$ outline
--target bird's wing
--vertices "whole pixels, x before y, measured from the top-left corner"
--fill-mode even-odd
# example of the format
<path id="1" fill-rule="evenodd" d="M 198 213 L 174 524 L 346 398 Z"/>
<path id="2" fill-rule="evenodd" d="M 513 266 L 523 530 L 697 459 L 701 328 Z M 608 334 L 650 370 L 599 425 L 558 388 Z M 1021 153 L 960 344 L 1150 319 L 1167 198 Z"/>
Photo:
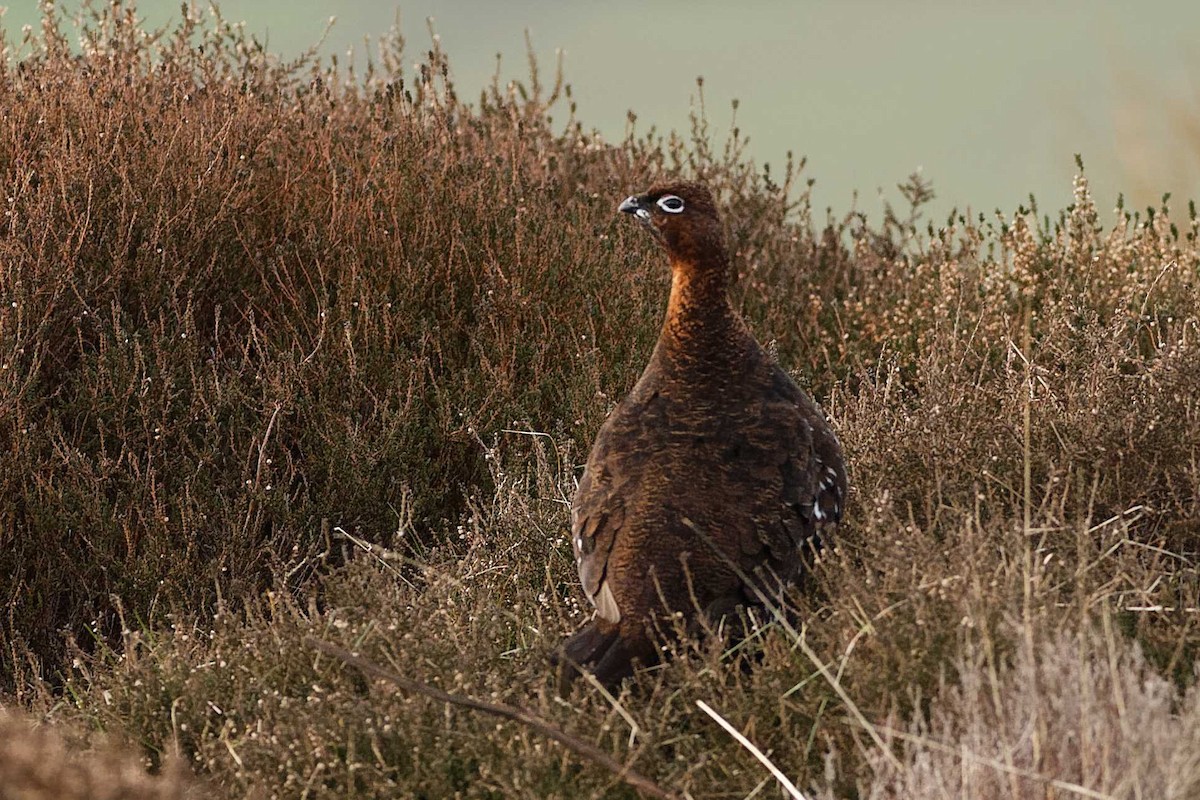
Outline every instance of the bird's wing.
<path id="1" fill-rule="evenodd" d="M 777 485 L 773 511 L 766 511 L 776 522 L 759 526 L 760 537 L 765 533 L 765 543 L 773 557 L 787 564 L 796 550 L 815 544 L 823 531 L 840 520 L 847 487 L 844 460 L 839 444 L 819 408 L 780 370 L 772 398 L 764 404 L 761 427 L 764 433 L 773 432 L 774 438 L 761 444 L 771 455 L 764 459 L 764 469 L 777 471 L 768 478 L 765 474 L 763 486 Z M 746 550 L 753 543 L 745 543 Z"/>
<path id="2" fill-rule="evenodd" d="M 818 523 L 833 524 L 840 521 L 848 487 L 844 458 L 839 442 L 821 415 L 820 420 L 822 424 L 814 429 L 812 457 L 812 467 L 817 485 L 813 500 L 812 516 Z M 814 413 L 822 413 L 814 407 Z"/>
<path id="3" fill-rule="evenodd" d="M 619 498 L 612 490 L 611 476 L 606 471 L 603 460 L 594 453 L 582 477 L 572 505 L 572 524 L 571 539 L 581 581 L 588 598 L 601 618 L 613 623 L 620 621 L 620 612 L 606 580 L 608 559 L 624 519 L 624 510 Z"/>
<path id="4" fill-rule="evenodd" d="M 663 400 L 651 384 L 640 384 L 613 411 L 598 433 L 572 504 L 572 543 L 582 584 L 589 599 L 602 619 L 616 624 L 621 615 L 607 578 L 609 558 L 626 522 L 626 497 L 632 487 L 637 486 L 656 448 L 656 434 L 669 429 Z"/>

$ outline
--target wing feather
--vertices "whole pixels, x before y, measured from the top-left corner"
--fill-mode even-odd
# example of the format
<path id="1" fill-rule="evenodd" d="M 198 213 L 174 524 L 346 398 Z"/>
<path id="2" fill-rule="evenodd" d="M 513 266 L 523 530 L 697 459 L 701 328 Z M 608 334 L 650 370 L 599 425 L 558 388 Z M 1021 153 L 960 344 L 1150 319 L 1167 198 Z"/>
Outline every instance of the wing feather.
<path id="1" fill-rule="evenodd" d="M 610 471 L 604 463 L 602 448 L 600 453 L 594 453 L 581 479 L 572 506 L 572 543 L 581 582 L 588 598 L 601 618 L 614 623 L 620 620 L 620 612 L 611 589 L 606 582 L 608 560 L 624 522 L 624 508 L 618 492 L 613 491 L 614 485 Z"/>
<path id="2" fill-rule="evenodd" d="M 767 404 L 764 410 L 765 427 L 776 431 L 774 458 L 778 470 L 777 523 L 774 530 L 778 533 L 771 547 L 772 555 L 785 563 L 792 561 L 798 552 L 816 543 L 823 531 L 840 520 L 847 481 L 840 447 L 819 408 L 779 369 L 773 387 L 775 401 Z"/>

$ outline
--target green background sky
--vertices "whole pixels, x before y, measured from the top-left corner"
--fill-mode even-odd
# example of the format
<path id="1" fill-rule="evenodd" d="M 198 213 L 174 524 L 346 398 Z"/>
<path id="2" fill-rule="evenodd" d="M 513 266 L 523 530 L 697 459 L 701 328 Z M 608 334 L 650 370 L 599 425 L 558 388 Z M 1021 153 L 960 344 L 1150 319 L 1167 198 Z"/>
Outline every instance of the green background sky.
<path id="1" fill-rule="evenodd" d="M 547 70 L 561 47 L 583 122 L 613 139 L 622 136 L 628 108 L 637 112 L 641 125 L 684 129 L 697 75 L 703 75 L 710 117 L 718 128 L 729 125 L 729 100 L 740 99 L 738 123 L 751 138 L 754 158 L 779 163 L 787 149 L 808 157 L 818 205 L 846 211 L 857 188 L 860 208 L 875 216 L 879 209 L 879 187 L 895 199 L 894 185 L 918 167 L 934 184 L 939 215 L 953 206 L 1012 210 L 1033 191 L 1046 210 L 1069 203 L 1075 152 L 1082 152 L 1101 208 L 1111 207 L 1119 190 L 1139 204 L 1155 203 L 1165 190 L 1182 199 L 1200 194 L 1200 132 L 1185 133 L 1200 117 L 1200 2 L 955 2 L 862 0 L 746 3 L 658 0 L 571 3 L 548 0 L 406 0 L 397 4 L 365 0 L 227 0 L 220 5 L 227 19 L 242 19 L 276 51 L 291 54 L 318 39 L 330 15 L 338 17 L 325 51 L 342 53 L 390 27 L 399 9 L 413 62 L 428 42 L 424 18 L 433 16 L 462 97 L 473 97 L 494 71 L 496 53 L 503 53 L 503 76 L 520 77 L 524 68 L 524 32 L 527 28 Z M 10 37 L 37 18 L 35 0 L 16 0 L 3 20 Z M 138 8 L 154 24 L 178 14 L 179 0 L 143 0 Z"/>

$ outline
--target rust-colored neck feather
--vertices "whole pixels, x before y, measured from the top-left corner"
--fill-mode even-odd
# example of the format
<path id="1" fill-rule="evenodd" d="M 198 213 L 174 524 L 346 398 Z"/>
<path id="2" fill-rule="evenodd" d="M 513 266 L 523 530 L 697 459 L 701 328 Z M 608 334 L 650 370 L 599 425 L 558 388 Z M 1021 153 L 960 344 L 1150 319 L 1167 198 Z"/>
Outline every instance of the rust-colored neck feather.
<path id="1" fill-rule="evenodd" d="M 741 356 L 750 338 L 748 331 L 728 299 L 729 261 L 719 240 L 701 255 L 682 254 L 671 251 L 672 284 L 666 315 L 656 350 L 665 358 L 677 364 L 696 362 L 713 364 Z"/>

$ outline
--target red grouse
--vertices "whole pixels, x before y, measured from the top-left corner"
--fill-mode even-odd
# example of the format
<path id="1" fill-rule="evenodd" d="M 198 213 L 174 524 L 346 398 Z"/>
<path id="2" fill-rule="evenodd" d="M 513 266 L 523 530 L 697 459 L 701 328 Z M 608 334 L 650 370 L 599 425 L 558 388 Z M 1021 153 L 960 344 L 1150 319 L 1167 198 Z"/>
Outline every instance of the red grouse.
<path id="1" fill-rule="evenodd" d="M 805 549 L 819 542 L 824 528 L 838 522 L 848 488 L 841 446 L 819 408 L 757 342 L 726 296 L 732 270 L 713 197 L 704 185 L 684 182 L 656 186 L 646 193 L 626 199 L 618 208 L 646 225 L 665 248 L 672 272 L 670 299 L 659 338 L 640 380 L 607 418 L 597 436 L 572 504 L 572 543 L 584 589 L 596 612 L 592 620 L 565 642 L 561 656 L 568 681 L 583 667 L 609 687 L 633 673 L 635 659 L 646 666 L 658 660 L 654 621 L 668 611 L 718 618 L 740 606 L 756 605 L 756 593 L 739 578 L 739 571 L 772 593 L 801 574 Z"/>

